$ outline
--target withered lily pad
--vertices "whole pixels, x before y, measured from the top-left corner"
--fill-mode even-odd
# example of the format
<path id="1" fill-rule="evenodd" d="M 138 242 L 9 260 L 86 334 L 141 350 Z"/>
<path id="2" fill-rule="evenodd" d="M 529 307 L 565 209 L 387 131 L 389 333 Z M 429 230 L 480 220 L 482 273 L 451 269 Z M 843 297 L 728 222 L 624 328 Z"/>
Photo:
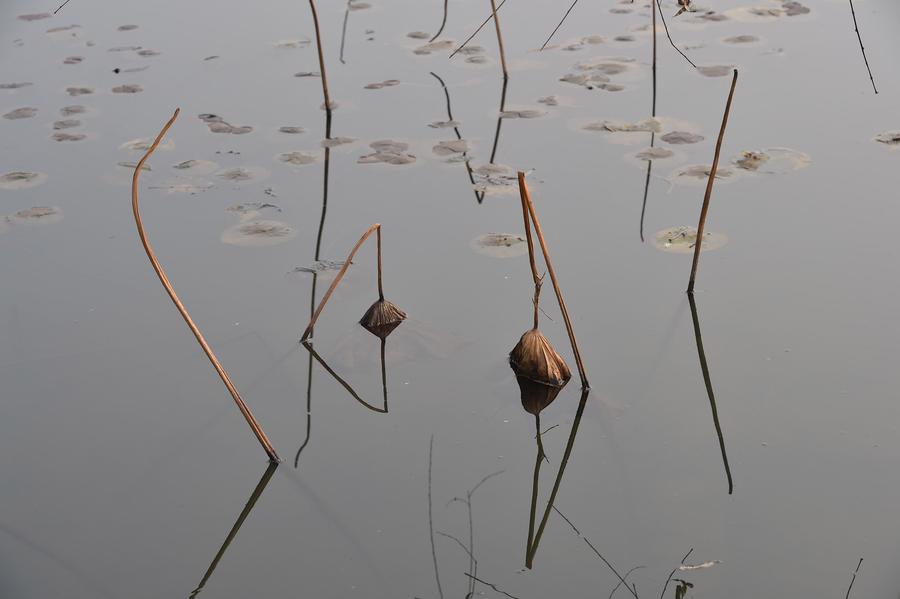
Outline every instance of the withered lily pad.
<path id="1" fill-rule="evenodd" d="M 81 141 L 87 138 L 87 135 L 83 133 L 71 133 L 62 131 L 58 131 L 51 136 L 52 139 L 58 142 L 74 142 Z"/>
<path id="2" fill-rule="evenodd" d="M 81 121 L 76 119 L 65 119 L 54 122 L 52 126 L 54 130 L 60 130 L 78 127 L 81 125 Z"/>
<path id="3" fill-rule="evenodd" d="M 268 176 L 269 172 L 265 169 L 258 167 L 235 167 L 222 170 L 217 172 L 216 176 L 224 180 L 235 183 L 245 183 L 253 180 L 262 179 Z"/>
<path id="4" fill-rule="evenodd" d="M 518 192 L 517 183 L 517 171 L 513 167 L 505 165 L 489 163 L 477 167 L 473 169 L 472 174 L 475 181 L 474 188 L 477 192 L 483 193 L 487 195 L 510 195 Z"/>
<path id="5" fill-rule="evenodd" d="M 148 150 L 153 141 L 153 138 L 138 138 L 126 142 L 119 146 L 119 150 L 124 150 L 139 151 L 143 152 Z M 162 150 L 171 150 L 175 147 L 173 140 L 167 140 L 160 143 L 157 149 Z"/>
<path id="6" fill-rule="evenodd" d="M 344 260 L 318 260 L 306 266 L 301 266 L 294 268 L 292 272 L 308 273 L 312 274 L 339 270 L 344 266 L 345 262 Z"/>
<path id="7" fill-rule="evenodd" d="M 241 135 L 249 133 L 253 131 L 252 126 L 239 126 L 233 125 L 225 121 L 221 116 L 210 113 L 203 113 L 197 116 L 207 125 L 209 130 L 214 133 L 231 134 Z"/>
<path id="8" fill-rule="evenodd" d="M 226 208 L 226 211 L 237 215 L 242 220 L 254 219 L 264 211 L 282 212 L 281 208 L 274 204 L 263 202 L 248 202 L 242 203 L 234 204 Z"/>
<path id="9" fill-rule="evenodd" d="M 429 39 L 431 36 L 431 34 L 425 32 L 419 31 L 415 31 L 407 34 L 407 37 L 413 39 Z"/>
<path id="10" fill-rule="evenodd" d="M 77 114 L 82 114 L 86 112 L 86 107 L 79 105 L 70 105 L 72 106 L 67 106 L 60 109 L 60 114 L 65 117 L 71 116 Z"/>
<path id="11" fill-rule="evenodd" d="M 673 156 L 674 153 L 670 150 L 666 148 L 656 147 L 651 147 L 640 151 L 635 154 L 636 159 L 646 161 L 652 160 L 665 159 Z"/>
<path id="12" fill-rule="evenodd" d="M 723 77 L 732 74 L 734 67 L 729 65 L 714 65 L 710 66 L 698 66 L 696 71 L 707 77 Z"/>
<path id="13" fill-rule="evenodd" d="M 155 50 L 149 49 L 141 49 L 136 52 L 137 55 L 143 57 L 149 57 L 156 56 L 160 54 L 160 52 Z"/>
<path id="14" fill-rule="evenodd" d="M 320 145 L 324 148 L 330 148 L 355 142 L 356 138 L 349 137 L 335 136 L 336 137 L 327 138 L 321 141 Z"/>
<path id="15" fill-rule="evenodd" d="M 219 168 L 216 163 L 208 160 L 189 159 L 173 165 L 173 168 L 183 173 L 191 175 L 205 175 L 213 173 Z"/>
<path id="16" fill-rule="evenodd" d="M 887 131 L 874 136 L 873 141 L 886 145 L 894 149 L 900 148 L 900 130 L 896 130 L 892 131 Z"/>
<path id="17" fill-rule="evenodd" d="M 760 38 L 754 35 L 745 34 L 741 35 L 733 36 L 723 39 L 722 42 L 727 44 L 738 45 L 755 44 L 760 42 Z"/>
<path id="18" fill-rule="evenodd" d="M 546 111 L 531 109 L 525 109 L 521 110 L 507 110 L 500 113 L 500 117 L 507 119 L 529 119 L 538 118 L 545 115 Z"/>
<path id="19" fill-rule="evenodd" d="M 42 173 L 38 173 L 23 171 L 13 171 L 0 175 L 0 189 L 13 190 L 23 189 L 37 186 L 43 183 L 47 180 L 47 175 Z"/>
<path id="20" fill-rule="evenodd" d="M 453 49 L 455 42 L 452 40 L 436 40 L 436 41 L 426 44 L 415 49 L 412 53 L 419 55 L 428 55 L 437 51 L 443 51 Z"/>
<path id="21" fill-rule="evenodd" d="M 78 56 L 70 56 L 63 59 L 63 64 L 72 65 L 79 64 L 84 61 L 84 57 Z"/>
<path id="22" fill-rule="evenodd" d="M 554 106 L 554 107 L 559 105 L 559 98 L 555 94 L 550 96 L 542 97 L 537 100 L 537 102 L 548 106 Z"/>
<path id="23" fill-rule="evenodd" d="M 464 140 L 450 140 L 446 141 L 442 141 L 435 145 L 432 149 L 435 154 L 439 156 L 450 156 L 456 154 L 460 154 L 469 151 L 468 143 Z"/>
<path id="24" fill-rule="evenodd" d="M 460 122 L 455 120 L 449 120 L 447 121 L 436 121 L 429 123 L 429 127 L 438 129 L 443 128 L 449 128 L 458 127 L 460 124 Z"/>
<path id="25" fill-rule="evenodd" d="M 377 89 L 381 89 L 385 87 L 390 87 L 398 85 L 400 81 L 395 79 L 391 79 L 380 82 L 367 84 L 363 87 L 366 89 L 373 90 Z"/>
<path id="26" fill-rule="evenodd" d="M 112 88 L 112 93 L 121 94 L 133 94 L 142 92 L 143 90 L 142 86 L 135 84 L 126 84 L 118 86 Z"/>
<path id="27" fill-rule="evenodd" d="M 752 173 L 769 174 L 782 174 L 802 169 L 812 163 L 809 154 L 787 148 L 767 148 L 763 150 L 747 151 L 741 152 L 732 162 L 736 168 Z"/>
<path id="28" fill-rule="evenodd" d="M 514 234 L 490 233 L 477 237 L 470 242 L 470 247 L 476 252 L 480 254 L 498 258 L 507 258 L 525 255 L 528 251 L 525 236 Z"/>
<path id="29" fill-rule="evenodd" d="M 133 24 L 126 24 L 118 27 L 117 30 L 121 32 L 130 31 L 134 30 L 138 28 L 138 26 Z"/>
<path id="30" fill-rule="evenodd" d="M 38 113 L 38 108 L 28 107 L 21 107 L 13 110 L 2 115 L 3 118 L 10 120 L 16 120 L 30 118 L 34 117 Z"/>
<path id="31" fill-rule="evenodd" d="M 13 222 L 17 223 L 32 224 L 49 224 L 59 222 L 63 217 L 61 209 L 54 207 L 34 207 L 22 210 L 13 214 L 11 218 Z"/>
<path id="32" fill-rule="evenodd" d="M 312 42 L 308 39 L 296 39 L 292 40 L 281 40 L 273 43 L 274 47 L 282 49 L 292 49 L 304 47 L 308 46 Z"/>
<path id="33" fill-rule="evenodd" d="M 44 12 L 45 13 L 24 14 L 17 17 L 18 19 L 23 21 L 30 22 L 44 19 L 49 18 L 52 16 L 50 13 Z"/>
<path id="34" fill-rule="evenodd" d="M 676 183 L 684 183 L 698 185 L 705 184 L 709 177 L 711 165 L 690 165 L 681 168 L 675 171 L 668 177 L 669 181 Z M 720 165 L 717 169 L 716 174 L 716 181 L 719 183 L 725 183 L 735 179 L 737 174 L 734 170 Z"/>
<path id="35" fill-rule="evenodd" d="M 610 133 L 648 133 L 653 132 L 658 134 L 661 130 L 661 125 L 659 121 L 653 118 L 649 118 L 633 123 L 607 120 L 589 123 L 581 128 L 585 130 Z"/>
<path id="36" fill-rule="evenodd" d="M 416 156 L 407 153 L 408 144 L 402 142 L 390 140 L 381 140 L 370 143 L 370 147 L 376 152 L 366 155 L 360 157 L 357 162 L 360 164 L 384 163 L 394 165 L 406 165 L 416 162 Z"/>
<path id="37" fill-rule="evenodd" d="M 681 226 L 662 230 L 655 235 L 655 247 L 660 250 L 671 253 L 693 253 L 697 242 L 697 232 L 695 227 Z M 702 247 L 703 252 L 722 248 L 727 242 L 727 237 L 722 234 L 704 231 Z"/>
<path id="38" fill-rule="evenodd" d="M 67 87 L 66 91 L 70 96 L 75 97 L 83 95 L 89 95 L 94 93 L 94 89 L 89 87 Z"/>
<path id="39" fill-rule="evenodd" d="M 314 163 L 318 159 L 315 155 L 303 152 L 295 151 L 291 152 L 287 152 L 276 155 L 275 160 L 296 166 L 302 166 Z"/>
<path id="40" fill-rule="evenodd" d="M 265 220 L 243 223 L 224 231 L 221 236 L 221 241 L 225 244 L 249 247 L 260 247 L 276 245 L 287 242 L 296 236 L 296 230 L 283 222 Z"/>
<path id="41" fill-rule="evenodd" d="M 283 126 L 278 129 L 279 133 L 290 134 L 300 134 L 305 132 L 305 129 L 303 127 L 295 126 Z"/>
<path id="42" fill-rule="evenodd" d="M 706 139 L 701 135 L 684 131 L 672 131 L 661 136 L 660 139 L 665 142 L 673 145 L 690 144 L 697 143 Z"/>

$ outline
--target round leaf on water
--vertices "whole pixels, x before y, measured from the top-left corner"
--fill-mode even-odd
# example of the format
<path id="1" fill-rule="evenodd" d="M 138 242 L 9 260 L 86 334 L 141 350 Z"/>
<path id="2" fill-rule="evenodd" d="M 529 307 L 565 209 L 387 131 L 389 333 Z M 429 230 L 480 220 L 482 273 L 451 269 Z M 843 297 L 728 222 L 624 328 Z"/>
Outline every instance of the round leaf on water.
<path id="1" fill-rule="evenodd" d="M 54 207 L 34 207 L 22 210 L 15 213 L 11 216 L 11 220 L 16 223 L 31 224 L 49 224 L 59 222 L 63 218 L 61 209 Z"/>
<path id="2" fill-rule="evenodd" d="M 680 226 L 662 230 L 655 234 L 655 247 L 663 252 L 688 254 L 694 252 L 697 239 L 697 228 L 686 226 Z M 728 240 L 724 234 L 704 231 L 703 240 L 701 251 L 708 251 L 718 249 L 724 246 Z"/>
<path id="3" fill-rule="evenodd" d="M 731 161 L 735 167 L 749 173 L 768 174 L 783 174 L 804 168 L 812 162 L 809 155 L 799 151 L 786 148 L 767 148 L 763 150 L 743 151 Z"/>
<path id="4" fill-rule="evenodd" d="M 507 258 L 521 256 L 527 253 L 528 249 L 525 236 L 514 234 L 490 233 L 477 237 L 470 242 L 470 247 L 476 252 L 480 254 L 497 258 Z"/>
<path id="5" fill-rule="evenodd" d="M 23 189 L 37 186 L 43 183 L 47 180 L 47 175 L 42 173 L 38 173 L 23 171 L 13 171 L 0 175 L 0 189 L 12 190 Z"/>
<path id="6" fill-rule="evenodd" d="M 227 244 L 248 247 L 260 247 L 276 245 L 287 242 L 296 236 L 296 230 L 283 222 L 263 220 L 243 223 L 224 231 L 221 236 L 221 241 Z"/>

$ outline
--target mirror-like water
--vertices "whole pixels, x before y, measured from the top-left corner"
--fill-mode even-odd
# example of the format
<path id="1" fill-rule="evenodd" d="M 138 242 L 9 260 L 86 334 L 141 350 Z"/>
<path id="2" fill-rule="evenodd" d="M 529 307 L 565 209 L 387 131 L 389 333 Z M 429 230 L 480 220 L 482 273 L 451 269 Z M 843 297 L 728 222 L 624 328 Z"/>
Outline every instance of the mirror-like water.
<path id="1" fill-rule="evenodd" d="M 327 117 L 309 2 L 71 1 L 54 16 L 34 0 L 6 0 L 0 11 L 0 370 L 0 597 L 295 597 L 438 598 L 458 596 L 575 597 L 616 595 L 721 597 L 844 596 L 862 556 L 853 597 L 895 597 L 900 591 L 896 464 L 900 455 L 897 193 L 899 7 L 892 0 L 857 0 L 854 7 L 879 94 L 872 92 L 847 1 L 711 0 L 677 16 L 679 2 L 660 2 L 670 35 L 698 70 L 673 49 L 659 20 L 654 94 L 650 3 L 600 0 L 578 2 L 543 51 L 538 50 L 571 3 L 509 0 L 499 11 L 509 77 L 504 84 L 493 22 L 451 59 L 447 57 L 491 14 L 488 0 L 451 0 L 445 18 L 441 0 L 323 1 L 317 6 L 333 113 Z M 525 171 L 590 378 L 591 393 L 581 394 L 577 376 L 557 394 L 519 388 L 506 356 L 532 322 L 532 287 L 515 171 Z M 136 235 L 129 188 L 135 165 L 176 106 L 182 113 L 140 175 L 142 222 L 173 285 L 284 461 L 273 469 L 155 277 Z M 385 295 L 410 317 L 382 341 L 357 323 L 377 296 L 375 239 L 364 244 L 318 321 L 310 347 L 297 341 L 354 243 L 372 223 L 382 223 Z M 712 199 L 695 297 L 685 296 L 697 221 L 733 66 L 740 74 Z M 541 295 L 541 328 L 575 373 L 575 360 L 548 276 Z"/>

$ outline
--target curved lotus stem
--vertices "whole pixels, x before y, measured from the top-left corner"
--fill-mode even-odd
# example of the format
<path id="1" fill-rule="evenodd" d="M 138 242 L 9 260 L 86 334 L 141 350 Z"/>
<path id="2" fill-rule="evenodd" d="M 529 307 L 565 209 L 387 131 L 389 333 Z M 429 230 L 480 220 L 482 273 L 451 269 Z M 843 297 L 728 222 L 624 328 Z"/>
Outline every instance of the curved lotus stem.
<path id="1" fill-rule="evenodd" d="M 280 458 L 260 426 L 240 395 L 233 383 L 183 304 L 179 298 L 157 259 L 146 236 L 142 223 L 138 205 L 138 183 L 139 175 L 145 162 L 157 147 L 180 113 L 180 109 L 176 109 L 173 115 L 161 130 L 152 144 L 137 164 L 134 171 L 132 182 L 132 205 L 135 221 L 140 239 L 146 253 L 161 283 L 222 380 L 251 429 L 263 447 L 271 462 L 279 462 Z"/>

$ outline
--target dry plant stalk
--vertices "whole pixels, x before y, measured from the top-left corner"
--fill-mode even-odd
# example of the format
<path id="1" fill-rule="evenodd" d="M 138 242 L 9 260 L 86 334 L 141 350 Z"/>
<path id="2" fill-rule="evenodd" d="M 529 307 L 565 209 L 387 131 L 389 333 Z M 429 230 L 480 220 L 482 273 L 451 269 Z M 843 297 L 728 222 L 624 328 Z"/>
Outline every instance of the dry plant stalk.
<path id="1" fill-rule="evenodd" d="M 554 29 L 542 45 L 539 50 L 543 51 L 562 25 L 574 8 L 578 1 L 579 0 L 573 0 L 572 4 L 569 7 L 562 18 Z"/>
<path id="2" fill-rule="evenodd" d="M 320 66 L 320 77 L 322 84 L 323 93 L 326 111 L 330 114 L 332 106 L 329 93 L 321 39 L 320 30 L 315 0 L 309 0 L 315 29 L 318 59 Z"/>
<path id="3" fill-rule="evenodd" d="M 518 183 L 522 197 L 527 205 L 530 217 L 539 240 L 544 258 L 554 289 L 567 331 L 575 358 L 583 389 L 589 389 L 590 387 L 569 315 L 550 257 L 548 248 L 528 190 L 524 172 L 518 171 Z"/>
<path id="4" fill-rule="evenodd" d="M 139 176 L 144 164 L 157 147 L 180 113 L 180 109 L 176 109 L 173 115 L 161 130 L 152 144 L 137 164 L 134 171 L 132 182 L 132 208 L 139 236 L 146 253 L 160 281 L 163 286 L 225 385 L 248 424 L 267 454 L 271 462 L 279 462 L 280 458 L 262 429 L 242 398 L 221 364 L 178 296 L 157 259 L 147 238 L 142 223 L 138 203 L 138 184 Z"/>
<path id="5" fill-rule="evenodd" d="M 443 18 L 440 27 L 433 37 L 429 41 L 429 43 L 434 42 L 440 35 L 444 29 L 447 21 L 448 13 L 448 4 L 449 0 L 444 0 L 443 7 Z"/>
<path id="6" fill-rule="evenodd" d="M 458 47 L 454 51 L 447 59 L 451 59 L 470 42 L 493 17 L 493 16 L 496 11 L 493 11 L 465 41 Z M 502 0 L 496 9 L 498 11 L 505 4 L 506 0 Z"/>
<path id="7" fill-rule="evenodd" d="M 367 311 L 360 323 L 373 333 L 380 336 L 378 332 L 374 331 L 369 327 L 383 327 L 390 326 L 391 330 L 406 318 L 406 314 L 390 302 L 384 299 L 382 279 L 381 242 L 381 224 L 375 223 L 367 229 L 352 249 L 345 262 L 326 292 L 311 319 L 299 342 L 304 343 L 312 333 L 315 324 L 317 320 L 334 291 L 348 270 L 353 258 L 364 242 L 370 237 L 373 232 L 377 232 L 378 246 L 378 282 L 379 298 Z"/>
<path id="8" fill-rule="evenodd" d="M 858 27 L 853 1 L 849 0 L 855 31 L 858 38 L 859 44 L 866 68 L 872 84 L 874 92 L 877 96 L 878 91 L 869 65 L 861 37 Z"/>
<path id="9" fill-rule="evenodd" d="M 698 226 L 695 244 L 691 271 L 687 293 L 693 294 L 696 275 L 698 266 L 704 231 L 713 185 L 717 170 L 722 145 L 738 76 L 738 70 L 734 69 L 732 81 L 719 134 L 717 140 L 713 162 L 710 171 L 706 188 Z"/>
<path id="10" fill-rule="evenodd" d="M 495 25 L 503 74 L 504 80 L 508 80 L 508 72 L 506 63 L 504 45 L 499 22 L 497 12 L 497 8 L 495 0 L 490 0 L 492 10 L 492 14 Z"/>

